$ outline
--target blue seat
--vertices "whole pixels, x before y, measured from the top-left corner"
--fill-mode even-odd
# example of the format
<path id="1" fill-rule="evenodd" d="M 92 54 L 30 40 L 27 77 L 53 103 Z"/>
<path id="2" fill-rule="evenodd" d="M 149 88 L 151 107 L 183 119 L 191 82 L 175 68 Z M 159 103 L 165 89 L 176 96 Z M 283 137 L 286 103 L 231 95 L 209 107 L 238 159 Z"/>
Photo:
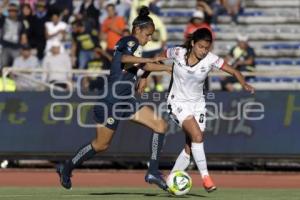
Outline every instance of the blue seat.
<path id="1" fill-rule="evenodd" d="M 193 13 L 193 12 L 176 11 L 166 11 L 168 12 L 164 12 L 163 15 L 163 16 L 170 17 L 192 17 Z"/>
<path id="2" fill-rule="evenodd" d="M 221 80 L 221 78 L 219 77 L 215 77 L 215 76 L 211 78 L 211 81 L 214 82 L 220 82 Z"/>
<path id="3" fill-rule="evenodd" d="M 300 48 L 300 44 L 290 44 L 281 43 L 277 44 L 268 44 L 263 46 L 264 49 L 298 49 Z"/>
<path id="4" fill-rule="evenodd" d="M 272 82 L 272 78 L 268 77 L 255 77 L 251 80 L 254 82 Z"/>
<path id="5" fill-rule="evenodd" d="M 168 33 L 177 33 L 178 32 L 183 33 L 184 31 L 184 29 L 180 28 L 169 28 L 167 29 Z"/>
<path id="6" fill-rule="evenodd" d="M 265 14 L 263 12 L 259 11 L 246 11 L 245 13 L 245 11 L 242 13 L 238 15 L 240 16 L 249 17 L 253 16 L 252 17 L 258 16 L 262 16 Z"/>
<path id="7" fill-rule="evenodd" d="M 272 65 L 272 62 L 274 62 L 270 59 L 256 59 L 255 61 L 256 65 Z"/>
<path id="8" fill-rule="evenodd" d="M 297 60 L 295 61 L 296 65 L 300 65 L 300 60 Z"/>
<path id="9" fill-rule="evenodd" d="M 294 63 L 292 59 L 277 59 L 279 60 L 275 60 L 275 65 L 294 65 Z"/>
<path id="10" fill-rule="evenodd" d="M 298 79 L 291 77 L 278 77 L 274 79 L 277 81 L 275 82 L 293 82 Z"/>
<path id="11" fill-rule="evenodd" d="M 213 27 L 212 28 L 213 32 L 220 32 L 221 30 L 219 27 L 215 26 Z"/>

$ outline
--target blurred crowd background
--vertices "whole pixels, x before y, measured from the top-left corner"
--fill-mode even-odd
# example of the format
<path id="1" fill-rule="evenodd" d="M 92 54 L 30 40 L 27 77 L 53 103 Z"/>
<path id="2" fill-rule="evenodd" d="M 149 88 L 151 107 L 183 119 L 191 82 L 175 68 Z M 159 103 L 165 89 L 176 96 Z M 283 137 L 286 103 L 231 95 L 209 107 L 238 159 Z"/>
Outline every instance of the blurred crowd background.
<path id="1" fill-rule="evenodd" d="M 292 67 L 300 65 L 300 60 L 296 58 L 299 52 L 298 34 L 300 30 L 294 23 L 299 21 L 299 13 L 291 12 L 294 8 L 287 4 L 287 9 L 280 7 L 280 1 L 276 0 L 273 4 L 269 1 L 257 0 L 253 1 L 243 0 L 189 0 L 185 1 L 147 0 L 1 0 L 0 5 L 0 41 L 1 47 L 0 68 L 9 67 L 27 69 L 47 69 L 49 73 L 40 74 L 32 73 L 11 73 L 5 84 L 5 91 L 30 91 L 38 89 L 39 81 L 48 84 L 56 83 L 57 87 L 68 89 L 76 80 L 70 69 L 77 69 L 94 71 L 109 70 L 115 44 L 123 36 L 129 35 L 131 31 L 131 23 L 136 16 L 141 6 L 149 6 L 156 30 L 151 41 L 143 49 L 143 57 L 152 57 L 158 54 L 168 47 L 183 44 L 185 39 L 198 28 L 206 27 L 212 30 L 216 39 L 213 51 L 223 57 L 232 65 L 242 71 L 250 72 L 255 70 L 256 65 L 259 65 L 258 69 L 268 69 L 278 66 Z M 235 79 L 229 78 L 216 77 L 209 80 L 207 87 L 229 91 L 239 90 Z M 154 90 L 160 92 L 166 90 L 168 79 L 161 76 L 152 76 L 146 91 Z M 283 87 L 285 83 L 300 82 L 299 78 L 280 77 L 276 79 L 266 79 L 249 76 L 247 80 L 261 83 L 268 82 L 280 82 Z M 83 78 L 82 85 L 85 90 L 97 90 L 102 82 L 95 77 Z M 254 40 L 255 45 L 251 46 L 248 40 Z M 3 84 L 0 79 L 0 90 L 3 90 Z M 57 71 L 69 71 L 70 73 L 63 73 Z M 283 39 L 285 43 L 276 42 Z M 297 1 L 288 1 L 292 3 Z"/>

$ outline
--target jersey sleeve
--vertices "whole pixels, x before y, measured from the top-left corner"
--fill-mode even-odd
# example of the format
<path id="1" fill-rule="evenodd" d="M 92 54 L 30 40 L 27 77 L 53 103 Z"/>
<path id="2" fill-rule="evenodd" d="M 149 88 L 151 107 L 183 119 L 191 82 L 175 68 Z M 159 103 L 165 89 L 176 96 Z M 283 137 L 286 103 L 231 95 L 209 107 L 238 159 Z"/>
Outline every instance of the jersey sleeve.
<path id="1" fill-rule="evenodd" d="M 137 39 L 133 37 L 125 37 L 121 39 L 120 39 L 116 46 L 116 51 L 120 52 L 125 55 L 133 55 L 134 53 L 137 49 L 139 45 Z"/>
<path id="2" fill-rule="evenodd" d="M 209 53 L 209 63 L 211 68 L 222 69 L 222 68 L 225 63 L 224 59 L 212 53 Z"/>
<path id="3" fill-rule="evenodd" d="M 181 48 L 179 47 L 172 47 L 174 48 L 169 48 L 166 50 L 165 51 L 165 55 L 167 58 L 175 60 L 177 56 L 178 57 L 179 56 Z"/>

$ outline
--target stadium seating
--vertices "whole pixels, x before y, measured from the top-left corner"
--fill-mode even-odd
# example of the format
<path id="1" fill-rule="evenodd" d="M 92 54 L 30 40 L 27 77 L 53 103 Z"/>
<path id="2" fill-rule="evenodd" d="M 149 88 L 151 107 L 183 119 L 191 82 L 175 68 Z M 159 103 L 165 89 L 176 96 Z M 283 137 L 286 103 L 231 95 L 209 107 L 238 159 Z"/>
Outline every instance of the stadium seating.
<path id="1" fill-rule="evenodd" d="M 239 17 L 239 25 L 231 25 L 230 16 L 226 15 L 218 16 L 218 25 L 211 25 L 216 35 L 217 40 L 214 45 L 214 52 L 222 56 L 226 55 L 231 47 L 235 44 L 236 34 L 241 33 L 249 35 L 251 46 L 255 49 L 257 57 L 256 62 L 256 66 L 258 70 L 295 69 L 300 67 L 300 53 L 300 26 L 298 25 L 300 21 L 300 14 L 299 10 L 300 2 L 297 0 L 244 0 L 244 10 Z M 174 0 L 170 1 L 164 0 L 162 3 L 162 16 L 164 21 L 167 25 L 169 35 L 168 46 L 173 46 L 182 44 L 184 39 L 183 34 L 186 24 L 192 15 L 195 5 L 195 1 L 186 1 Z M 251 81 L 259 88 L 267 88 L 274 89 L 270 83 L 275 84 L 280 84 L 278 88 L 283 89 L 300 88 L 300 78 L 294 77 L 257 77 Z M 220 88 L 218 84 L 221 78 L 216 77 L 212 77 L 212 88 Z M 289 84 L 294 83 L 294 87 L 289 87 Z"/>

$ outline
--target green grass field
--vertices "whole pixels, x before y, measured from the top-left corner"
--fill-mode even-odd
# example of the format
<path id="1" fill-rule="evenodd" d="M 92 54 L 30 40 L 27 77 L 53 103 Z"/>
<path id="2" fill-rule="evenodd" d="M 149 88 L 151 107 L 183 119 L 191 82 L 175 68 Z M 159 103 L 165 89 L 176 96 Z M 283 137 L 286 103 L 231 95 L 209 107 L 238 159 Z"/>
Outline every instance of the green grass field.
<path id="1" fill-rule="evenodd" d="M 220 189 L 213 193 L 209 194 L 200 189 L 194 189 L 188 194 L 184 196 L 178 197 L 171 196 L 157 189 L 151 188 L 148 189 L 130 188 L 78 188 L 68 191 L 59 188 L 0 188 L 0 199 L 21 200 L 58 200 L 62 199 L 79 200 L 144 200 L 152 200 L 175 199 L 180 199 L 197 200 L 201 199 L 218 200 L 300 200 L 300 189 L 296 190 L 276 189 Z"/>

